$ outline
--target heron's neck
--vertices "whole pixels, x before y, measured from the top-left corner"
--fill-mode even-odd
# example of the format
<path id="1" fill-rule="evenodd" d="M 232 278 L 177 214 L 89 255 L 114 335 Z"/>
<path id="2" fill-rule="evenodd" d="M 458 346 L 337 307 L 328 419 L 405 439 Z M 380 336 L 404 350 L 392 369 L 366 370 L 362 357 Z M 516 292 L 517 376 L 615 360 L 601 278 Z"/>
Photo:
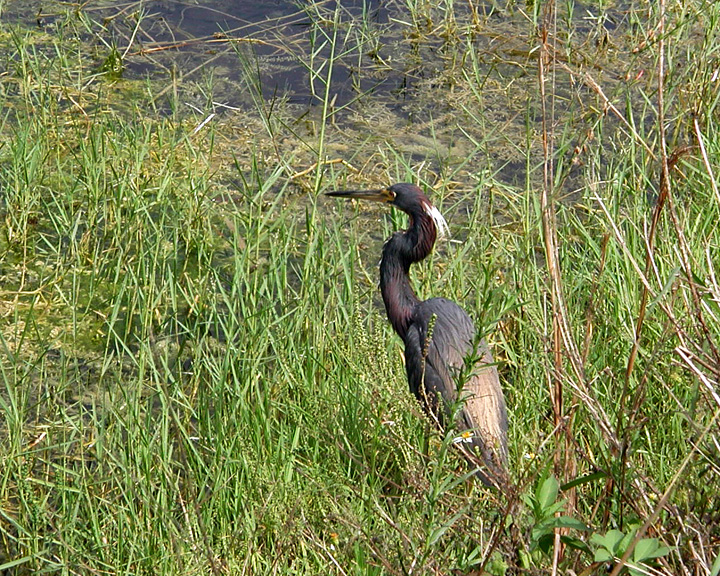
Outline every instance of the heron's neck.
<path id="1" fill-rule="evenodd" d="M 410 283 L 409 274 L 410 264 L 423 260 L 431 251 L 436 237 L 435 226 L 431 218 L 425 214 L 411 216 L 410 228 L 404 232 L 396 232 L 384 245 L 380 267 L 380 286 L 388 318 L 396 332 L 404 341 L 415 306 L 420 302 Z"/>

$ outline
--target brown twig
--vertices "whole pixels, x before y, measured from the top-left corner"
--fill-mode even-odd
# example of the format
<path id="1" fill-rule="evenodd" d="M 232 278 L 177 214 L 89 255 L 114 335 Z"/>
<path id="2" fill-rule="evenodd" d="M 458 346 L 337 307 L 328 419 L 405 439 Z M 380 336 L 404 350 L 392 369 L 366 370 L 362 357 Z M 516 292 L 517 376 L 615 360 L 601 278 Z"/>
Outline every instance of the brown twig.
<path id="1" fill-rule="evenodd" d="M 555 455 L 555 466 L 557 474 L 563 467 L 562 478 L 575 476 L 576 466 L 571 450 L 567 450 L 572 434 L 572 417 L 566 418 L 563 403 L 563 378 L 564 372 L 563 357 L 567 357 L 578 380 L 584 381 L 584 372 L 579 354 L 572 336 L 563 294 L 563 284 L 559 258 L 556 215 L 553 194 L 554 171 L 553 162 L 553 111 L 547 108 L 546 75 L 554 63 L 550 29 L 555 27 L 555 10 L 554 1 L 545 3 L 542 25 L 539 30 L 540 40 L 538 63 L 538 76 L 540 92 L 543 144 L 543 183 L 540 200 L 546 261 L 551 283 L 552 331 L 554 370 L 551 376 L 550 389 L 553 406 L 554 425 L 564 431 L 564 443 L 558 443 Z M 555 535 L 552 568 L 552 575 L 557 574 L 558 566 L 563 554 L 563 546 L 561 540 L 561 530 L 556 530 Z M 574 492 L 567 495 L 567 505 L 571 510 L 574 506 Z"/>

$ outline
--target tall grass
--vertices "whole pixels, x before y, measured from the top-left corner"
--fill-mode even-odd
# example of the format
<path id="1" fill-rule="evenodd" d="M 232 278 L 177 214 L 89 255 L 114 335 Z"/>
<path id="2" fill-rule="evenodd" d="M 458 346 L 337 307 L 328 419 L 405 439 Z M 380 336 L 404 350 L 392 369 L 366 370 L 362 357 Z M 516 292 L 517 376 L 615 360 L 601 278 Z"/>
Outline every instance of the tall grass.
<path id="1" fill-rule="evenodd" d="M 718 461 L 718 212 L 717 63 L 714 55 L 718 8 L 712 3 L 692 2 L 681 15 L 668 3 L 665 14 L 593 4 L 592 18 L 579 17 L 573 5 L 534 5 L 526 22 L 519 6 L 408 2 L 389 5 L 389 23 L 339 8 L 307 4 L 308 52 L 297 52 L 318 104 L 297 123 L 289 104 L 263 101 L 262 77 L 250 51 L 238 50 L 241 74 L 254 108 L 195 129 L 205 117 L 183 116 L 180 98 L 171 97 L 172 118 L 153 111 L 163 86 L 110 77 L 85 59 L 82 45 L 106 30 L 69 13 L 57 37 L 6 31 L 0 136 L 0 520 L 0 570 L 10 573 L 246 574 L 592 573 L 602 571 L 671 574 L 718 574 Z M 435 431 L 407 391 L 400 344 L 385 320 L 378 297 L 376 264 L 382 240 L 405 223 L 401 214 L 315 199 L 320 190 L 406 180 L 421 182 L 450 221 L 454 237 L 412 272 L 419 294 L 452 297 L 468 309 L 493 346 L 509 404 L 512 484 L 499 493 L 475 485 L 451 447 L 452 435 Z M 333 89 L 355 62 L 368 62 L 372 75 L 406 74 L 416 96 L 406 98 L 409 126 L 381 121 L 388 107 L 368 91 L 337 107 Z M 427 87 L 420 79 L 432 69 L 442 81 Z M 98 60 L 114 43 L 103 37 Z M 175 94 L 198 88 L 178 83 Z M 355 86 L 368 86 L 359 68 Z"/>

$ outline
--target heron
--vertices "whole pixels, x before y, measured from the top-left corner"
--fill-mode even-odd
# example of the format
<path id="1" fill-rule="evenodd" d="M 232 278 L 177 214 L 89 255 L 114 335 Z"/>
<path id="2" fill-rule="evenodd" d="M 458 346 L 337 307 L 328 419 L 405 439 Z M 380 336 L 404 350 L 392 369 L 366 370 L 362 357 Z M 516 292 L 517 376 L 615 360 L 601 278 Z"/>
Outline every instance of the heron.
<path id="1" fill-rule="evenodd" d="M 485 340 L 479 337 L 470 316 L 457 303 L 437 296 L 423 301 L 418 298 L 410 282 L 409 271 L 411 264 L 423 261 L 431 252 L 437 238 L 449 234 L 448 225 L 440 212 L 418 186 L 410 183 L 399 183 L 381 189 L 369 190 L 348 190 L 325 192 L 330 197 L 365 200 L 390 204 L 409 215 L 409 225 L 406 230 L 394 232 L 384 245 L 380 265 L 380 288 L 388 319 L 405 346 L 405 365 L 409 387 L 431 419 L 442 431 L 451 420 L 458 435 L 452 442 L 475 469 L 475 475 L 486 485 L 502 486 L 506 478 L 507 454 L 507 409 L 496 366 Z"/>

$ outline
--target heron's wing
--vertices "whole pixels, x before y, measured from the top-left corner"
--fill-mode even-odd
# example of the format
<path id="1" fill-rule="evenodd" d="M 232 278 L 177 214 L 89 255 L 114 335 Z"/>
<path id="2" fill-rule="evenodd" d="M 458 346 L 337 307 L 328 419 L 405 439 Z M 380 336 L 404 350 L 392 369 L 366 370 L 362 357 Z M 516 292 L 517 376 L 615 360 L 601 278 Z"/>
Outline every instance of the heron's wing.
<path id="1" fill-rule="evenodd" d="M 469 318 L 464 323 L 462 316 L 466 314 L 453 302 L 442 299 L 431 299 L 418 305 L 415 310 L 405 338 L 405 361 L 410 389 L 441 425 L 444 415 L 437 410 L 441 399 L 445 405 L 455 403 L 457 396 L 457 388 L 451 373 L 462 366 L 473 328 Z"/>
<path id="2" fill-rule="evenodd" d="M 484 341 L 480 341 L 474 351 L 475 330 L 471 320 L 463 310 L 453 302 L 436 297 L 419 305 L 408 333 L 412 346 L 406 341 L 406 365 L 411 389 L 440 423 L 449 417 L 451 408 L 458 400 L 458 390 L 463 404 L 456 416 L 455 425 L 459 432 L 467 431 L 472 435 L 459 437 L 459 447 L 468 457 L 476 452 L 494 472 L 501 472 L 507 461 L 507 415 L 503 392 L 500 386 L 499 377 L 491 355 Z M 443 400 L 443 410 L 438 410 L 438 398 Z"/>
<path id="3" fill-rule="evenodd" d="M 441 397 L 445 404 L 453 404 L 457 399 L 458 379 L 465 366 L 465 360 L 470 351 L 475 332 L 472 322 L 465 312 L 454 302 L 441 298 L 434 298 L 419 304 L 415 309 L 406 338 L 406 365 L 411 389 L 419 398 L 421 393 L 434 398 Z"/>

